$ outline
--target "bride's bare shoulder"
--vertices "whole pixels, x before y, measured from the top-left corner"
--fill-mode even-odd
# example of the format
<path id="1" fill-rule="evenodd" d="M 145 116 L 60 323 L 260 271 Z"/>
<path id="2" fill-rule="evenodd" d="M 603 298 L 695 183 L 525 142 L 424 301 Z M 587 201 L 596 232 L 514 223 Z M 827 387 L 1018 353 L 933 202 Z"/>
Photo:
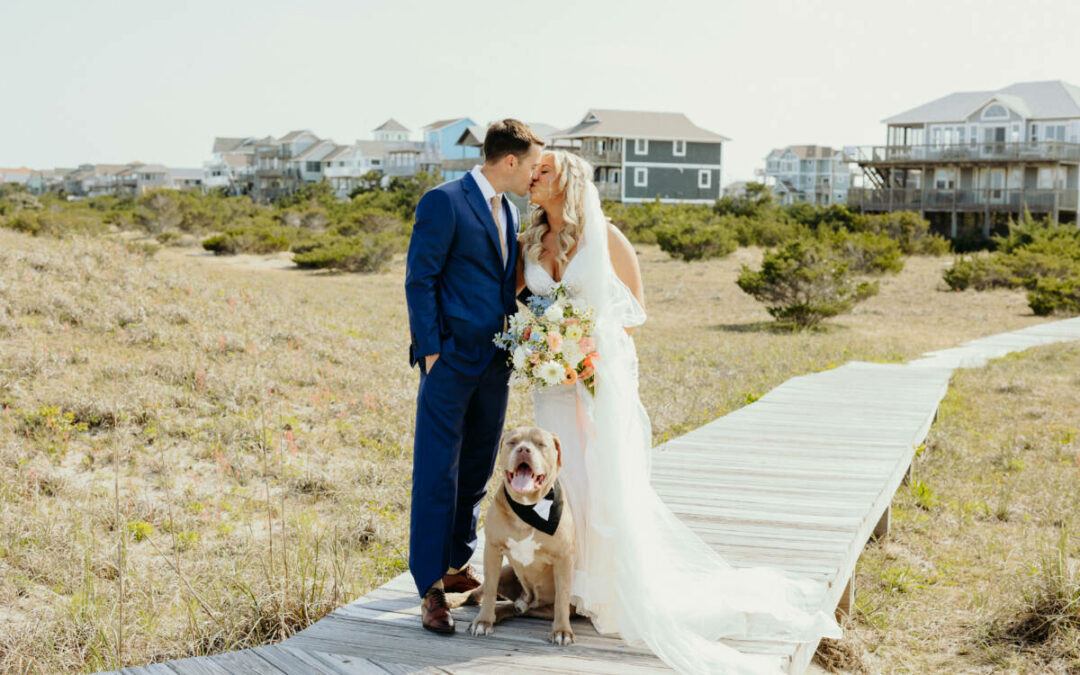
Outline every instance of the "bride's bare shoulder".
<path id="1" fill-rule="evenodd" d="M 632 245 L 628 239 L 619 228 L 609 221 L 608 226 L 608 244 L 611 255 L 614 260 L 623 259 L 636 259 L 636 253 Z"/>

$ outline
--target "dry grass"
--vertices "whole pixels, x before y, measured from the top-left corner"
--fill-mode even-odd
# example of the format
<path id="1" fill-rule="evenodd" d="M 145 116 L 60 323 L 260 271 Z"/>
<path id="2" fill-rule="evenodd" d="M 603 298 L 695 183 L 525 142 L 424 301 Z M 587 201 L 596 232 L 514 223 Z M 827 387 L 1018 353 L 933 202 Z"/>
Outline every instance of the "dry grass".
<path id="1" fill-rule="evenodd" d="M 1075 343 L 1041 348 L 1000 359 L 977 371 L 958 371 L 914 471 L 919 481 L 900 491 L 893 503 L 893 530 L 887 541 L 869 546 L 860 561 L 856 578 L 856 611 L 844 637 L 850 651 L 860 652 L 860 664 L 874 673 L 1080 673 L 1080 433 L 1080 346 Z"/>
<path id="2" fill-rule="evenodd" d="M 330 276 L 231 264 L 163 249 L 154 259 L 109 240 L 42 241 L 0 231 L 0 435 L 0 672 L 79 672 L 247 646 L 281 638 L 404 569 L 416 373 L 406 363 L 407 326 L 400 259 L 384 273 L 366 276 Z M 854 360 L 901 360 L 980 336 L 1037 323 L 1019 292 L 961 294 L 938 291 L 944 259 L 911 259 L 903 274 L 883 281 L 881 294 L 818 333 L 782 334 L 771 331 L 766 311 L 733 285 L 740 262 L 756 263 L 761 252 L 741 249 L 725 260 L 689 264 L 670 260 L 653 246 L 640 249 L 651 317 L 636 335 L 642 362 L 643 397 L 658 440 L 678 434 L 753 400 L 787 378 Z M 527 397 L 514 393 L 508 422 L 531 419 Z"/>

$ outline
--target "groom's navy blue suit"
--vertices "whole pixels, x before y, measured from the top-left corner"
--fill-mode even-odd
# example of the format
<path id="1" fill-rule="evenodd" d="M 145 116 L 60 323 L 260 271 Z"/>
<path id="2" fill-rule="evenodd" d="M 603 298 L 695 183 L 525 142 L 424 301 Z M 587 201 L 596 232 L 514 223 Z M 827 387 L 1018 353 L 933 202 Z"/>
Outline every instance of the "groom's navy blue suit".
<path id="1" fill-rule="evenodd" d="M 426 193 L 419 202 L 407 257 L 406 294 L 411 334 L 410 363 L 421 367 L 414 447 L 409 567 L 421 596 L 450 569 L 464 566 L 475 549 L 479 507 L 492 471 L 505 415 L 510 370 L 505 353 L 494 346 L 493 337 L 504 328 L 504 320 L 518 309 L 515 300 L 518 211 L 505 197 L 500 217 L 502 233 L 497 232 L 490 208 L 472 174 L 443 184 Z M 429 373 L 425 371 L 425 356 L 441 354 Z M 504 267 L 499 236 L 505 236 L 508 258 Z"/>

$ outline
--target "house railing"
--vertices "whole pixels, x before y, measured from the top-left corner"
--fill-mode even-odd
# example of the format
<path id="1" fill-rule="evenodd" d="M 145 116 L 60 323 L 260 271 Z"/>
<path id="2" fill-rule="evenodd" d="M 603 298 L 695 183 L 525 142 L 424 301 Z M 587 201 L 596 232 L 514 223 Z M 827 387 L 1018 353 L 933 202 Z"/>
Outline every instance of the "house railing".
<path id="1" fill-rule="evenodd" d="M 622 188 L 621 183 L 613 182 L 600 182 L 595 183 L 599 195 L 602 200 L 606 199 L 607 200 L 620 201 L 622 197 Z"/>
<path id="2" fill-rule="evenodd" d="M 1080 144 L 1055 141 L 1000 142 L 993 141 L 980 141 L 949 145 L 913 145 L 861 146 L 854 148 L 848 159 L 863 164 L 910 164 L 924 162 L 941 162 L 946 163 L 980 161 L 1046 162 L 1051 161 L 1080 162 Z"/>
<path id="3" fill-rule="evenodd" d="M 1078 189 L 1020 189 L 1016 188 L 962 189 L 883 188 L 877 189 L 853 188 L 848 191 L 847 200 L 848 207 L 874 211 L 912 210 L 917 211 L 1001 211 L 1020 212 L 1026 209 L 1032 212 L 1051 212 L 1055 210 L 1076 210 L 1078 206 Z"/>
<path id="4" fill-rule="evenodd" d="M 584 159 L 595 166 L 599 164 L 622 164 L 622 152 L 617 150 L 610 150 L 602 151 L 586 149 L 581 149 L 576 152 Z"/>

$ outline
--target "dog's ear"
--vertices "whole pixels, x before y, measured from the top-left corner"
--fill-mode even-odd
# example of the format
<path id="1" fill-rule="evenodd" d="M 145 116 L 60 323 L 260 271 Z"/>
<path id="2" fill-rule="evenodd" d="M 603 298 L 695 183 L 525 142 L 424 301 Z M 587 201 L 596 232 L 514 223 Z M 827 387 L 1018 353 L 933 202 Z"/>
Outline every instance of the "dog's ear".
<path id="1" fill-rule="evenodd" d="M 553 434 L 552 435 L 553 442 L 557 453 L 557 462 L 558 468 L 562 468 L 561 453 L 561 445 L 557 435 Z"/>

